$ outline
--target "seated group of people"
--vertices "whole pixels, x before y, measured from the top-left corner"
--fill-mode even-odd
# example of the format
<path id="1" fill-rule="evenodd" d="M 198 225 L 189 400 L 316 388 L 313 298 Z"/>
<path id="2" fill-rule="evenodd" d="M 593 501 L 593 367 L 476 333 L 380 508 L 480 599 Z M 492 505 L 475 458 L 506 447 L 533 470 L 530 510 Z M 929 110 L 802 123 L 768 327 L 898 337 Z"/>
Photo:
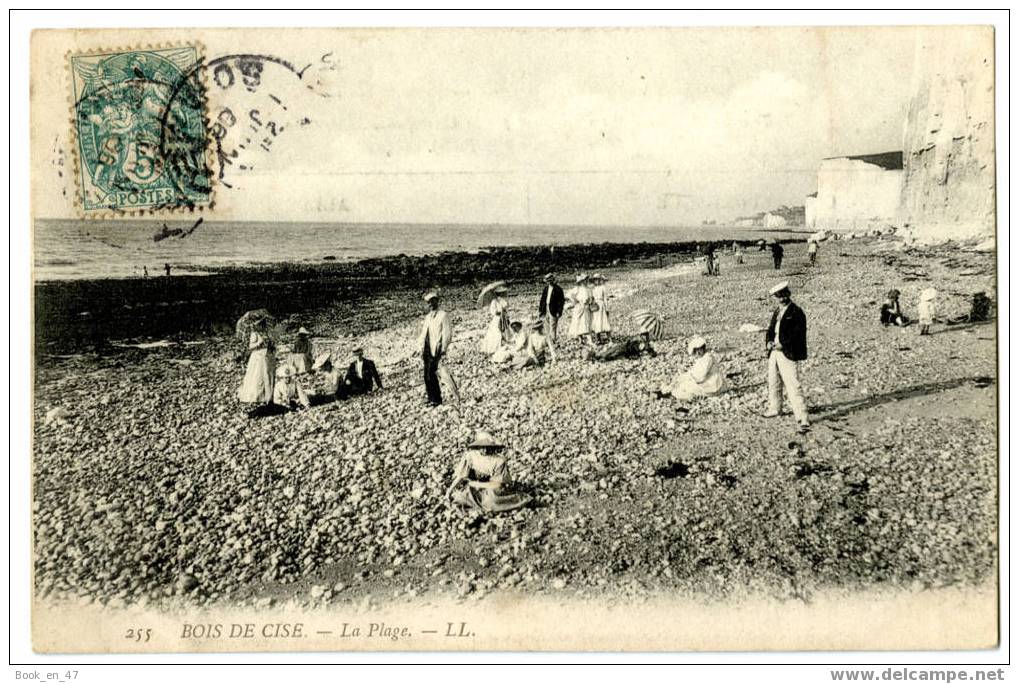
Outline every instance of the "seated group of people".
<path id="1" fill-rule="evenodd" d="M 508 340 L 504 340 L 490 356 L 493 363 L 516 369 L 543 366 L 547 361 L 556 362 L 556 351 L 552 340 L 544 333 L 544 321 L 538 320 L 525 323 L 517 321 L 510 324 L 509 329 Z"/>
<path id="2" fill-rule="evenodd" d="M 382 390 L 382 382 L 374 362 L 364 357 L 363 348 L 356 346 L 350 351 L 351 359 L 346 367 L 339 363 L 334 352 L 324 352 L 314 360 L 309 330 L 301 326 L 289 352 L 277 361 L 276 346 L 264 324 L 258 324 L 251 333 L 248 348 L 249 354 L 245 376 L 238 394 L 241 401 L 255 406 L 255 412 L 265 411 L 265 407 L 290 408 L 307 408 L 314 403 L 366 394 L 377 388 Z M 306 386 L 308 378 L 312 378 L 311 389 Z"/>

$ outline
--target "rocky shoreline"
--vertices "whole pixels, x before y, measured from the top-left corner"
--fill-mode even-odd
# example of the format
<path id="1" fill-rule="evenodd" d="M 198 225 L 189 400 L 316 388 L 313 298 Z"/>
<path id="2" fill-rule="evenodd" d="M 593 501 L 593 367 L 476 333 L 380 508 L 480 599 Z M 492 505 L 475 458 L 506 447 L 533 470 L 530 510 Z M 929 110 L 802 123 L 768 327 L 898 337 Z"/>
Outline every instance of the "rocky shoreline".
<path id="1" fill-rule="evenodd" d="M 34 471 L 35 582 L 39 597 L 123 605 L 138 603 L 363 605 L 415 601 L 432 594 L 467 600 L 507 592 L 626 601 L 647 600 L 664 592 L 711 600 L 755 594 L 807 600 L 816 591 L 974 586 L 992 580 L 997 558 L 996 335 L 994 323 L 938 327 L 932 337 L 877 325 L 877 306 L 888 287 L 900 288 L 907 309 L 929 283 L 943 291 L 945 318 L 964 312 L 972 292 L 985 291 L 995 300 L 994 255 L 945 250 L 895 251 L 889 241 L 823 243 L 819 267 L 809 268 L 802 252 L 790 246 L 782 272 L 775 272 L 766 253 L 748 252 L 745 265 L 723 257 L 721 277 L 700 277 L 680 253 L 659 266 L 654 252 L 609 267 L 612 318 L 619 332 L 633 332 L 628 313 L 645 307 L 663 312 L 668 330 L 655 359 L 590 364 L 574 341 L 564 343 L 559 364 L 512 373 L 496 368 L 476 351 L 486 318 L 473 304 L 473 285 L 446 286 L 457 331 L 448 366 L 461 384 L 463 404 L 427 409 L 412 344 L 422 308 L 414 288 L 373 299 L 351 318 L 340 302 L 298 319 L 315 324 L 317 349 L 334 346 L 342 334 L 353 333 L 379 363 L 387 390 L 366 398 L 250 421 L 234 398 L 242 371 L 229 353 L 228 336 L 195 340 L 202 344 L 54 357 L 37 369 Z M 815 425 L 808 437 L 796 436 L 792 417 L 764 420 L 764 362 L 761 336 L 738 332 L 742 323 L 766 324 L 771 305 L 766 286 L 778 278 L 791 280 L 795 299 L 807 312 L 811 356 L 802 371 Z M 482 519 L 446 508 L 442 495 L 457 458 L 476 429 L 488 429 L 509 446 L 512 473 L 537 498 L 534 508 Z M 685 340 L 695 333 L 707 337 L 735 386 L 731 393 L 682 406 L 654 399 L 650 390 L 686 367 Z M 541 262 L 534 262 L 509 294 L 514 319 L 534 315 Z M 65 417 L 47 422 L 47 411 L 63 407 Z"/>
<path id="2" fill-rule="evenodd" d="M 361 334 L 389 321 L 376 321 L 363 328 L 358 313 L 369 300 L 411 298 L 423 288 L 442 287 L 453 293 L 497 278 L 533 282 L 548 270 L 562 274 L 567 280 L 574 271 L 625 266 L 661 266 L 689 260 L 708 242 L 676 242 L 672 243 L 611 243 L 566 245 L 550 247 L 532 246 L 493 247 L 477 252 L 449 252 L 419 256 L 398 255 L 343 262 L 265 264 L 258 266 L 203 268 L 205 275 L 177 275 L 165 277 L 41 281 L 35 284 L 35 308 L 36 352 L 44 362 L 47 355 L 91 350 L 111 339 L 227 334 L 243 311 L 264 307 L 280 315 L 310 318 L 337 308 L 352 321 L 351 333 Z M 790 244 L 803 240 L 799 236 L 779 240 Z"/>

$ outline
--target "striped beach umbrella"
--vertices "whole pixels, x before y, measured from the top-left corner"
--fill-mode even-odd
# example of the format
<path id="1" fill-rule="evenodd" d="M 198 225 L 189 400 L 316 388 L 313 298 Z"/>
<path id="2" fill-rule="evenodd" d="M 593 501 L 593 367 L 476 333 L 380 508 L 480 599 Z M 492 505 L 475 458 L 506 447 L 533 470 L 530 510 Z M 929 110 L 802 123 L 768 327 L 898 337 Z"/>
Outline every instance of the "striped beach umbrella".
<path id="1" fill-rule="evenodd" d="M 660 339 L 664 333 L 664 325 L 663 320 L 660 315 L 646 310 L 637 310 L 632 316 L 641 333 L 649 333 L 652 339 Z"/>

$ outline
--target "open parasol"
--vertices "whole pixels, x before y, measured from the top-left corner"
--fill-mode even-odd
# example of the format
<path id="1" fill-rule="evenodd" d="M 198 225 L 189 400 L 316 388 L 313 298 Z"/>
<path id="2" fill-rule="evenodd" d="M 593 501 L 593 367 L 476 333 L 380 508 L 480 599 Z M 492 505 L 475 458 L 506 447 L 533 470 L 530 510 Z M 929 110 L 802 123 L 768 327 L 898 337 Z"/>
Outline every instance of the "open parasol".
<path id="1" fill-rule="evenodd" d="M 664 326 L 662 318 L 658 314 L 645 310 L 637 310 L 632 316 L 641 333 L 649 332 L 651 339 L 660 339 L 664 332 Z"/>
<path id="2" fill-rule="evenodd" d="M 247 312 L 240 317 L 236 324 L 236 335 L 242 340 L 246 341 L 249 337 L 253 327 L 257 323 L 264 320 L 268 326 L 272 326 L 274 322 L 272 315 L 265 309 L 255 309 Z"/>
<path id="3" fill-rule="evenodd" d="M 491 283 L 483 288 L 478 297 L 478 305 L 482 308 L 488 307 L 492 300 L 500 290 L 505 290 L 507 285 L 506 281 L 500 280 Z"/>

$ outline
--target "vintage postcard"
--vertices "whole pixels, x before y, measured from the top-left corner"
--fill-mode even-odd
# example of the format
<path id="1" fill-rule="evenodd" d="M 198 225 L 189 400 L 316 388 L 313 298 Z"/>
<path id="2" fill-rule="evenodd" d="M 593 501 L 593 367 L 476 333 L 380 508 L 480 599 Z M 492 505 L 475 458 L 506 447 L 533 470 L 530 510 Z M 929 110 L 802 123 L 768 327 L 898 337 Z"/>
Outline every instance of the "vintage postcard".
<path id="1" fill-rule="evenodd" d="M 980 26 L 558 29 L 129 29 L 35 31 L 30 42 L 34 342 L 32 528 L 32 643 L 39 653 L 323 651 L 607 651 L 983 649 L 998 643 L 998 391 L 993 28 Z"/>

